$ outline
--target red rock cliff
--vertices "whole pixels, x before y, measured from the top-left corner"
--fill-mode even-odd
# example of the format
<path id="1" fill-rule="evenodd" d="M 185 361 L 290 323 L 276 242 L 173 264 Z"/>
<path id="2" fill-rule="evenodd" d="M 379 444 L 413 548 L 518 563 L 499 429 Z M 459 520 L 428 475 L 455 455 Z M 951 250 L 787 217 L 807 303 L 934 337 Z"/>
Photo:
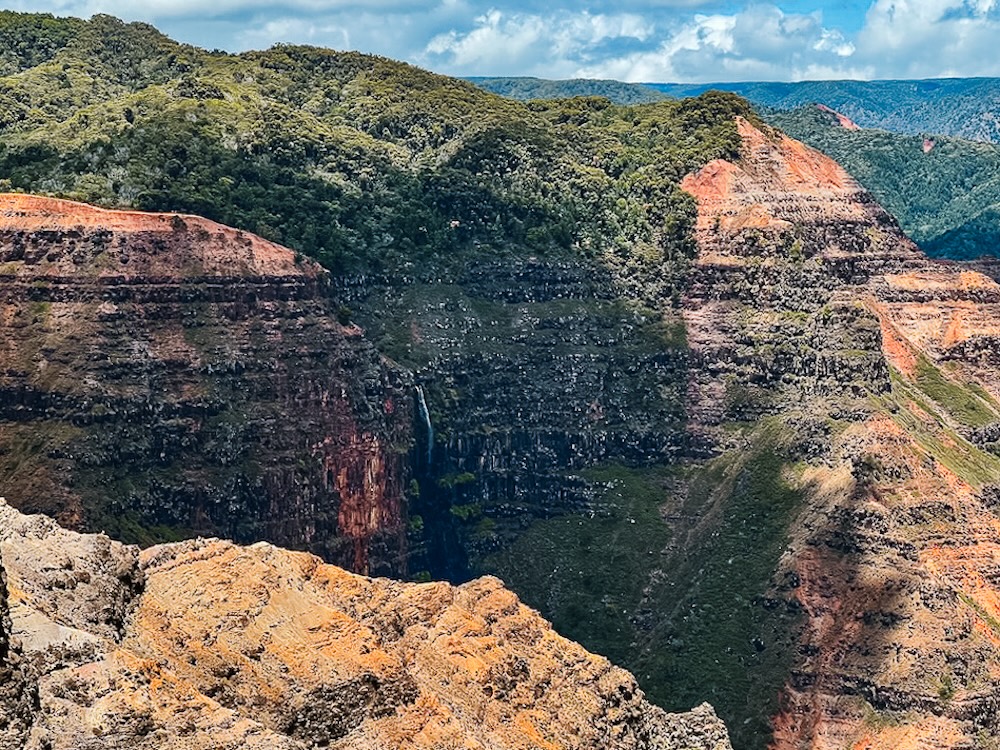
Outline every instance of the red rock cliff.
<path id="1" fill-rule="evenodd" d="M 691 383 L 695 424 L 718 442 L 726 438 L 712 426 L 765 414 L 780 414 L 787 425 L 813 425 L 813 434 L 794 473 L 808 500 L 788 528 L 788 547 L 775 572 L 775 592 L 804 616 L 795 665 L 783 691 L 781 712 L 774 719 L 776 749 L 966 748 L 996 741 L 1000 677 L 1000 589 L 996 575 L 1000 535 L 996 513 L 1000 465 L 996 447 L 1000 432 L 1000 385 L 996 376 L 1000 286 L 972 268 L 927 261 L 874 201 L 836 163 L 794 141 L 740 121 L 744 147 L 739 163 L 713 162 L 683 183 L 699 201 L 697 279 L 687 303 L 689 338 L 701 365 Z M 768 398 L 741 415 L 722 410 L 733 382 L 758 384 Z"/>
<path id="2" fill-rule="evenodd" d="M 355 326 L 338 324 L 336 306 L 328 296 L 326 274 L 319 266 L 259 237 L 192 216 L 109 211 L 75 203 L 23 195 L 5 195 L 0 198 L 0 478 L 4 490 L 28 499 L 26 507 L 53 515 L 69 526 L 101 529 L 139 541 L 177 534 L 221 534 L 247 541 L 264 539 L 315 552 L 359 571 L 400 572 L 405 568 L 403 486 L 413 407 L 406 374 L 385 363 Z"/>

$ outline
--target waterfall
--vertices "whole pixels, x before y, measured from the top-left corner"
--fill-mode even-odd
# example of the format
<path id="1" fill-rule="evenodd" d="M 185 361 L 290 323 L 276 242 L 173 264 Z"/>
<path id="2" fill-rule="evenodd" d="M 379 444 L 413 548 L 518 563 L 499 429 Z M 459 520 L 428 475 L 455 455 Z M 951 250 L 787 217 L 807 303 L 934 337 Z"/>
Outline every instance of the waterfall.
<path id="1" fill-rule="evenodd" d="M 424 392 L 421 386 L 417 385 L 416 390 L 419 412 L 426 428 L 427 452 L 427 466 L 429 470 L 432 464 L 433 452 L 434 433 L 428 407 L 425 398 Z"/>

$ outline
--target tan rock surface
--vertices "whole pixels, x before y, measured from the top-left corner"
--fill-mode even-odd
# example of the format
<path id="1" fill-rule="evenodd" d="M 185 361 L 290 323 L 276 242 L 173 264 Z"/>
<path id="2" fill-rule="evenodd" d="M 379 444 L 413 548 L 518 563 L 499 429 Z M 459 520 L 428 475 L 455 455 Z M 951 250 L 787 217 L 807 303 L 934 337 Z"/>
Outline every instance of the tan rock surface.
<path id="1" fill-rule="evenodd" d="M 24 652 L 38 700 L 28 726 L 0 723 L 0 747 L 51 748 L 483 748 L 671 748 L 725 750 L 729 745 L 724 728 L 707 706 L 687 714 L 669 715 L 647 703 L 631 675 L 554 633 L 548 623 L 490 577 L 455 588 L 443 583 L 410 584 L 353 575 L 306 554 L 286 551 L 261 542 L 248 548 L 213 539 L 150 548 L 142 553 L 102 537 L 67 532 L 43 517 L 27 517 L 0 503 L 0 552 L 8 573 L 11 625 L 0 628 Z M 10 668 L 11 657 L 0 648 L 1 668 Z"/>
<path id="2" fill-rule="evenodd" d="M 29 239 L 19 247 L 20 257 L 3 257 L 1 262 L 21 260 L 33 250 L 31 236 L 36 237 L 45 254 L 31 263 L 0 270 L 0 274 L 13 271 L 21 275 L 70 276 L 99 269 L 98 276 L 140 279 L 176 276 L 180 269 L 184 274 L 247 279 L 255 276 L 319 277 L 323 270 L 313 262 L 295 262 L 295 256 L 289 250 L 250 233 L 224 226 L 197 216 L 103 209 L 83 203 L 23 194 L 0 194 L 0 234 L 19 234 Z M 86 250 L 82 239 L 94 232 L 102 233 L 109 240 L 98 258 L 78 252 Z M 178 268 L 176 253 L 165 252 L 167 244 L 176 247 L 179 235 L 187 235 L 184 268 Z M 66 244 L 52 240 L 68 237 Z M 80 243 L 72 246 L 73 238 Z"/>

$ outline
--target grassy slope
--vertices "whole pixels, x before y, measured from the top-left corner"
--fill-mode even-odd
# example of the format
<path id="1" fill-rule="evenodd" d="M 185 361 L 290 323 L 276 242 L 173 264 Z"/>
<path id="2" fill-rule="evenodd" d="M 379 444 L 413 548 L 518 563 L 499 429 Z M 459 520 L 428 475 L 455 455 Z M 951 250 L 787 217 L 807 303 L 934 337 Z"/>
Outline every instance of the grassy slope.
<path id="1" fill-rule="evenodd" d="M 490 563 L 531 605 L 541 608 L 560 631 L 632 670 L 653 700 L 669 709 L 681 710 L 708 699 L 727 722 L 737 747 L 760 747 L 768 736 L 767 718 L 775 713 L 777 697 L 794 657 L 791 638 L 798 620 L 794 612 L 770 606 L 771 580 L 786 544 L 789 527 L 806 494 L 795 484 L 787 456 L 789 428 L 776 421 L 746 427 L 747 449 L 732 451 L 704 464 L 641 469 L 610 465 L 586 472 L 588 477 L 606 487 L 593 517 L 561 516 L 535 525 L 511 549 L 496 556 Z"/>
<path id="2" fill-rule="evenodd" d="M 649 91 L 674 96 L 694 96 L 715 89 L 738 92 L 769 112 L 768 120 L 781 129 L 830 155 L 842 164 L 898 218 L 906 231 L 932 256 L 961 259 L 997 254 L 1000 240 L 1000 147 L 980 142 L 1000 139 L 993 112 L 1000 103 L 1000 79 L 960 79 L 940 81 L 898 81 L 876 82 L 829 81 L 788 84 L 749 83 L 741 84 L 630 84 L 594 80 L 550 81 L 539 78 L 470 79 L 485 89 L 516 99 L 553 98 L 583 94 L 604 96 L 624 103 L 649 100 Z M 821 102 L 843 112 L 869 128 L 859 133 L 838 128 L 831 116 L 814 109 L 813 102 Z M 948 133 L 962 137 L 934 136 L 935 147 L 928 155 L 922 151 L 925 133 Z"/>
<path id="3" fill-rule="evenodd" d="M 313 256 L 335 270 L 387 271 L 412 261 L 438 263 L 487 245 L 494 251 L 580 252 L 625 268 L 683 260 L 686 228 L 662 218 L 690 212 L 690 203 L 675 188 L 684 172 L 737 147 L 731 116 L 747 109 L 737 98 L 715 96 L 696 102 L 669 102 L 635 111 L 595 99 L 528 106 L 489 94 L 474 86 L 380 58 L 301 47 L 284 47 L 236 56 L 209 53 L 174 43 L 151 28 L 97 16 L 41 62 L 0 79 L 0 179 L 9 187 L 57 194 L 101 204 L 184 210 L 257 232 Z M 0 24 L 12 29 L 37 25 L 37 17 L 3 13 Z"/>

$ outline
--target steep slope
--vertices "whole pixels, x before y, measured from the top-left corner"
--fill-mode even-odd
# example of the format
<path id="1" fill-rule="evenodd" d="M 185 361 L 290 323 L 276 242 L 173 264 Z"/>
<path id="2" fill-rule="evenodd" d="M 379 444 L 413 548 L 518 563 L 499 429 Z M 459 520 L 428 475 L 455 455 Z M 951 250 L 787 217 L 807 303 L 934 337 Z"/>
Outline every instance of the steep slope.
<path id="1" fill-rule="evenodd" d="M 994 497 L 1000 466 L 990 441 L 999 417 L 991 355 L 997 320 L 995 281 L 968 268 L 926 261 L 880 208 L 834 162 L 783 137 L 741 124 L 745 148 L 739 163 L 713 162 L 684 182 L 699 199 L 699 268 L 711 269 L 712 284 L 693 288 L 690 339 L 709 364 L 695 388 L 719 395 L 731 383 L 766 383 L 765 413 L 777 414 L 785 430 L 786 477 L 803 495 L 787 518 L 785 549 L 777 564 L 767 607 L 793 609 L 800 617 L 791 645 L 795 652 L 774 725 L 774 748 L 984 747 L 996 741 L 997 667 L 995 560 L 998 536 Z M 832 318 L 840 341 L 858 349 L 842 360 L 815 331 Z M 802 324 L 825 357 L 813 360 L 794 335 Z M 766 367 L 791 341 L 793 348 L 769 381 Z M 746 286 L 766 270 L 767 285 Z M 719 414 L 708 411 L 707 422 L 719 422 Z"/>
<path id="2" fill-rule="evenodd" d="M 761 82 L 690 84 L 650 83 L 649 87 L 675 97 L 696 96 L 707 90 L 729 91 L 743 96 L 759 106 L 787 110 L 820 102 L 842 113 L 863 127 L 916 135 L 933 133 L 989 142 L 1000 142 L 1000 125 L 995 114 L 1000 110 L 1000 78 L 944 78 L 942 79 L 865 81 L 845 80 L 797 82 L 793 83 Z"/>
<path id="3" fill-rule="evenodd" d="M 457 589 L 441 583 L 414 585 L 352 575 L 305 554 L 285 551 L 263 543 L 246 548 L 213 539 L 151 548 L 142 553 L 101 536 L 80 535 L 60 529 L 47 518 L 23 516 L 0 501 L 0 551 L 8 572 L 1 602 L 10 594 L 10 619 L 0 621 L 4 644 L 11 636 L 32 666 L 38 696 L 28 715 L 29 726 L 0 725 L 0 746 L 39 748 L 313 748 L 643 748 L 724 750 L 730 747 L 724 727 L 706 705 L 684 715 L 669 715 L 646 703 L 632 676 L 555 634 L 545 622 L 494 579 L 480 579 Z M 10 651 L 0 652 L 0 668 L 7 669 Z"/>
<path id="4" fill-rule="evenodd" d="M 931 256 L 958 259 L 974 259 L 982 255 L 996 255 L 1000 246 L 1000 148 L 994 145 L 935 135 L 914 136 L 875 130 L 845 130 L 830 112 L 811 106 L 788 112 L 767 112 L 768 122 L 830 156 L 843 166 L 898 218 L 905 231 Z"/>
<path id="5" fill-rule="evenodd" d="M 685 307 L 689 346 L 701 362 L 689 392 L 697 426 L 717 424 L 729 418 L 747 419 L 755 407 L 765 414 L 812 396 L 828 401 L 889 390 L 888 372 L 881 355 L 876 321 L 857 307 L 854 290 L 875 275 L 921 262 L 922 257 L 900 234 L 893 219 L 836 163 L 779 133 L 765 133 L 744 120 L 737 121 L 744 145 L 739 163 L 718 160 L 684 179 L 681 186 L 697 198 L 700 211 L 695 231 L 700 251 Z M 734 403 L 742 413 L 726 415 L 725 405 Z M 740 391 L 740 398 L 726 391 L 727 386 Z M 754 392 L 767 400 L 754 404 Z"/>
<path id="6" fill-rule="evenodd" d="M 105 211 L 81 204 L 20 195 L 0 195 L 0 286 L 3 370 L 0 374 L 0 479 L 6 489 L 24 493 L 26 509 L 48 513 L 70 527 L 104 528 L 121 538 L 146 541 L 182 534 L 223 533 L 244 540 L 266 539 L 318 552 L 360 570 L 405 570 L 403 495 L 414 401 L 407 374 L 382 360 L 357 328 L 336 323 L 336 308 L 327 298 L 328 277 L 320 267 L 258 237 L 190 216 Z"/>
<path id="7" fill-rule="evenodd" d="M 330 267 L 338 316 L 359 322 L 378 349 L 415 373 L 425 407 L 419 418 L 412 483 L 404 483 L 412 511 L 409 530 L 413 573 L 462 579 L 481 571 L 484 556 L 506 548 L 534 521 L 566 512 L 590 514 L 595 489 L 576 472 L 603 461 L 660 462 L 692 451 L 684 425 L 685 362 L 682 324 L 676 310 L 690 263 L 693 202 L 677 187 L 682 176 L 710 159 L 731 156 L 739 143 L 732 116 L 752 116 L 744 102 L 727 95 L 630 109 L 592 98 L 528 106 L 488 94 L 470 85 L 379 58 L 290 46 L 239 56 L 212 54 L 175 44 L 147 27 L 98 16 L 53 48 L 45 61 L 25 60 L 0 86 L 20 107 L 1 130 L 0 178 L 19 188 L 74 196 L 106 204 L 193 211 L 281 241 Z M 37 27 L 37 19 L 14 14 L 9 23 Z M 192 529 L 171 520 L 163 522 L 184 535 Z M 129 49 L 129 66 L 115 51 Z"/>

